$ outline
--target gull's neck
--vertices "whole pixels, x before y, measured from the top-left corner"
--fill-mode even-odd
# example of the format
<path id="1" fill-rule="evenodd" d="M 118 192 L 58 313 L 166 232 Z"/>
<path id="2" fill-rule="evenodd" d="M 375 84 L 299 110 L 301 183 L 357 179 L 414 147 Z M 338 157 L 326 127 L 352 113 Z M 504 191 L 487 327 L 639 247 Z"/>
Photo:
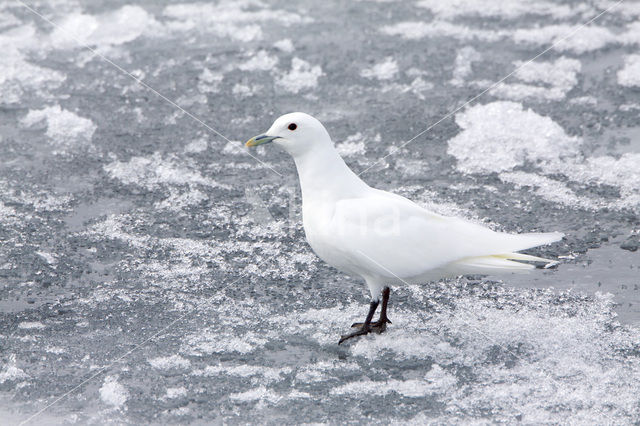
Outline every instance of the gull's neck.
<path id="1" fill-rule="evenodd" d="M 335 148 L 329 145 L 310 150 L 294 157 L 300 181 L 303 202 L 319 202 L 336 201 L 342 199 L 362 196 L 370 187 L 355 174 L 345 163 Z"/>

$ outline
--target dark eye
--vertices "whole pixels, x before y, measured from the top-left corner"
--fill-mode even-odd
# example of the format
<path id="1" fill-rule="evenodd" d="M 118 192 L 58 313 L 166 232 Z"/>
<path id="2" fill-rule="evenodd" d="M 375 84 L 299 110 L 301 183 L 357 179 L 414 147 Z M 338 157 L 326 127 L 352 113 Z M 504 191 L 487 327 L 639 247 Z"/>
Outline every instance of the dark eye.
<path id="1" fill-rule="evenodd" d="M 289 123 L 288 129 L 292 131 L 296 130 L 297 126 L 295 123 L 291 123 L 290 125 Z"/>

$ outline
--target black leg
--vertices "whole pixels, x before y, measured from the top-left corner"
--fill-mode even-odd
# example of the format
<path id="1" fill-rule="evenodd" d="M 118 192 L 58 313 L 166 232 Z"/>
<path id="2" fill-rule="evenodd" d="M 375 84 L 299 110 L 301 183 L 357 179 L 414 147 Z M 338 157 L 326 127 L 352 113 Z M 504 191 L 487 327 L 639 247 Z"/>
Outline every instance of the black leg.
<path id="1" fill-rule="evenodd" d="M 390 288 L 385 286 L 382 292 L 382 304 L 380 316 L 379 320 L 376 322 L 382 325 L 383 325 L 387 323 L 391 324 L 391 321 L 388 319 L 387 314 L 387 307 L 389 299 L 390 293 Z"/>
<path id="2" fill-rule="evenodd" d="M 371 325 L 371 321 L 376 310 L 379 304 L 379 301 L 371 301 L 369 311 L 365 320 L 365 321 L 359 329 L 349 334 L 341 336 L 338 345 L 349 339 L 356 336 L 364 335 L 368 334 L 371 330 L 370 325 Z"/>
<path id="3" fill-rule="evenodd" d="M 385 286 L 382 292 L 382 303 L 380 315 L 379 320 L 370 324 L 372 331 L 380 333 L 386 330 L 386 325 L 387 323 L 391 324 L 392 322 L 388 319 L 387 314 L 387 309 L 390 293 L 390 288 Z M 351 328 L 359 328 L 363 326 L 363 323 L 354 323 Z"/>

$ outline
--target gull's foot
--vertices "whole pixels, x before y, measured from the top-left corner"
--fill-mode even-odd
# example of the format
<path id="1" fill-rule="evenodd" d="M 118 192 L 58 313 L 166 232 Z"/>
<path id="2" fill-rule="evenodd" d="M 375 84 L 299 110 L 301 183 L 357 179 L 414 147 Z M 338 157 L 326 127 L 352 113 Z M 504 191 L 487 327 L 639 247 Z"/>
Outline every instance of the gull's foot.
<path id="1" fill-rule="evenodd" d="M 345 341 L 354 337 L 368 334 L 372 331 L 371 328 L 367 328 L 361 327 L 359 329 L 353 332 L 346 335 L 341 336 L 341 337 L 338 343 L 339 345 Z"/>
<path id="2" fill-rule="evenodd" d="M 383 319 L 380 319 L 377 321 L 370 324 L 372 331 L 376 331 L 376 332 L 380 333 L 386 330 L 386 324 L 392 324 L 392 322 L 387 318 Z M 365 323 L 358 322 L 351 325 L 352 328 L 361 328 L 364 324 Z M 378 332 L 376 328 L 380 330 Z"/>

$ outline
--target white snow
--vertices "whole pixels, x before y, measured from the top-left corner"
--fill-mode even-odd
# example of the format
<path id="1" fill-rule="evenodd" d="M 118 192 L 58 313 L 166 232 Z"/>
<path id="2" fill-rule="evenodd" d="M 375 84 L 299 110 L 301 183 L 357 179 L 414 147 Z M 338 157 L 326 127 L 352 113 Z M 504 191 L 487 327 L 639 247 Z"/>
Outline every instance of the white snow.
<path id="1" fill-rule="evenodd" d="M 200 376 L 211 377 L 221 375 L 228 375 L 242 377 L 248 377 L 261 376 L 260 381 L 265 384 L 269 383 L 282 381 L 284 379 L 284 375 L 291 372 L 291 368 L 287 367 L 281 368 L 276 368 L 263 366 L 247 365 L 237 365 L 235 366 L 219 365 L 217 366 L 208 366 L 201 370 L 194 370 L 191 374 Z"/>
<path id="2" fill-rule="evenodd" d="M 624 67 L 617 72 L 617 79 L 619 84 L 626 87 L 640 87 L 640 54 L 632 54 L 634 55 L 629 55 L 624 58 Z"/>
<path id="3" fill-rule="evenodd" d="M 116 376 L 106 376 L 103 384 L 99 390 L 101 400 L 105 403 L 115 408 L 121 408 L 127 400 L 129 395 L 127 390 L 122 384 L 118 383 Z"/>
<path id="4" fill-rule="evenodd" d="M 358 396 L 378 395 L 383 396 L 391 392 L 397 393 L 405 397 L 412 398 L 416 398 L 423 397 L 438 393 L 445 393 L 453 391 L 457 382 L 456 377 L 445 371 L 438 365 L 433 365 L 431 369 L 423 379 L 414 379 L 402 380 L 392 379 L 384 381 L 355 381 L 335 388 L 331 390 L 332 394 L 342 395 L 347 394 Z"/>
<path id="5" fill-rule="evenodd" d="M 470 46 L 466 46 L 458 50 L 456 56 L 452 79 L 450 81 L 453 86 L 460 86 L 464 84 L 466 78 L 471 74 L 473 63 L 481 60 L 481 55 L 477 50 Z"/>
<path id="6" fill-rule="evenodd" d="M 171 388 L 167 388 L 165 398 L 167 399 L 171 399 L 183 397 L 187 395 L 187 389 L 184 387 L 173 387 Z"/>
<path id="7" fill-rule="evenodd" d="M 37 251 L 35 253 L 37 254 L 41 257 L 49 264 L 53 266 L 57 263 L 55 256 L 51 253 L 43 251 Z"/>
<path id="8" fill-rule="evenodd" d="M 494 41 L 498 40 L 508 35 L 510 31 L 504 30 L 496 31 L 471 28 L 467 26 L 440 20 L 436 20 L 431 22 L 415 21 L 407 21 L 381 27 L 381 31 L 387 35 L 400 36 L 406 39 L 415 40 L 427 37 L 433 38 L 438 37 L 452 37 L 459 40 L 467 41 L 471 40 Z"/>
<path id="9" fill-rule="evenodd" d="M 14 104 L 19 102 L 26 92 L 34 91 L 41 96 L 48 97 L 48 91 L 57 88 L 65 81 L 66 77 L 64 73 L 32 64 L 27 59 L 27 53 L 31 50 L 37 49 L 41 43 L 40 38 L 37 33 L 35 26 L 29 24 L 13 28 L 0 33 L 0 49 L 2 53 L 2 60 L 0 60 L 0 98 L 0 104 Z"/>
<path id="10" fill-rule="evenodd" d="M 204 68 L 202 72 L 199 76 L 199 80 L 197 85 L 198 89 L 201 93 L 214 93 L 218 91 L 219 86 L 220 82 L 224 79 L 224 74 L 217 72 L 212 71 L 208 68 Z"/>
<path id="11" fill-rule="evenodd" d="M 615 208 L 640 208 L 640 153 L 626 153 L 620 157 L 604 156 L 584 157 L 580 149 L 582 142 L 579 138 L 567 135 L 563 129 L 550 118 L 539 115 L 531 110 L 526 110 L 518 103 L 501 101 L 483 105 L 476 105 L 456 115 L 456 123 L 464 130 L 450 140 L 447 152 L 457 159 L 457 169 L 465 173 L 499 173 L 500 178 L 521 187 L 528 186 L 535 188 L 537 194 L 550 201 L 587 208 L 596 208 L 603 205 L 603 201 L 576 195 L 562 180 L 551 176 L 559 174 L 578 184 L 609 185 L 620 189 L 620 198 L 606 205 Z M 513 170 L 528 163 L 536 166 L 544 176 Z"/>
<path id="12" fill-rule="evenodd" d="M 348 136 L 344 142 L 335 144 L 336 148 L 341 156 L 361 156 L 365 155 L 366 151 L 365 142 L 365 136 L 359 132 L 355 134 Z"/>
<path id="13" fill-rule="evenodd" d="M 207 139 L 203 137 L 203 138 L 198 139 L 191 142 L 189 144 L 185 146 L 184 151 L 188 153 L 199 153 L 204 152 L 208 148 L 208 144 Z"/>
<path id="14" fill-rule="evenodd" d="M 516 78 L 526 83 L 538 83 L 538 85 L 515 83 L 508 83 L 504 82 L 495 87 L 490 91 L 492 95 L 499 97 L 515 100 L 521 100 L 527 98 L 537 98 L 557 101 L 564 99 L 566 95 L 577 83 L 577 75 L 581 69 L 581 64 L 579 60 L 561 57 L 553 62 L 532 62 L 523 64 L 522 62 L 515 62 L 516 71 L 514 75 Z"/>
<path id="15" fill-rule="evenodd" d="M 578 138 L 568 136 L 560 126 L 548 117 L 543 117 L 530 110 L 525 110 L 521 104 L 510 102 L 494 102 L 486 105 L 476 105 L 456 115 L 456 123 L 464 130 L 449 141 L 448 153 L 458 160 L 457 168 L 467 173 L 486 173 L 510 170 L 527 162 L 536 163 L 553 160 L 559 157 L 578 154 Z"/>
<path id="16" fill-rule="evenodd" d="M 299 58 L 293 57 L 291 65 L 291 70 L 276 80 L 276 83 L 281 86 L 286 90 L 293 93 L 298 93 L 303 90 L 315 88 L 318 84 L 318 80 L 323 74 L 321 67 L 318 64 L 313 66 L 309 63 Z"/>
<path id="17" fill-rule="evenodd" d="M 362 70 L 360 75 L 365 78 L 383 80 L 388 80 L 392 79 L 397 75 L 398 71 L 398 65 L 396 61 L 391 57 L 387 57 L 384 61 L 376 64 L 372 67 L 367 69 Z"/>
<path id="18" fill-rule="evenodd" d="M 274 43 L 274 47 L 275 47 L 280 50 L 287 53 L 290 53 L 294 51 L 294 46 L 291 40 L 287 38 L 288 39 L 283 39 L 278 41 Z"/>
<path id="19" fill-rule="evenodd" d="M 23 322 L 18 323 L 18 328 L 23 329 L 43 329 L 46 327 L 43 323 L 36 321 L 31 322 L 27 321 Z"/>
<path id="20" fill-rule="evenodd" d="M 163 370 L 178 369 L 185 369 L 189 368 L 191 364 L 189 360 L 179 355 L 173 355 L 165 357 L 159 357 L 151 359 L 148 362 L 155 368 Z"/>
<path id="21" fill-rule="evenodd" d="M 220 187 L 220 185 L 211 179 L 203 176 L 198 172 L 178 164 L 178 163 L 170 158 L 164 159 L 160 153 L 156 153 L 149 157 L 133 157 L 127 162 L 114 161 L 104 166 L 104 170 L 113 178 L 120 180 L 123 184 L 135 184 L 146 188 L 149 190 L 155 190 L 162 186 L 171 185 L 193 185 L 198 184 L 207 186 Z"/>
<path id="22" fill-rule="evenodd" d="M 16 357 L 14 353 L 9 356 L 9 361 L 0 372 L 0 384 L 3 384 L 8 381 L 16 381 L 21 379 L 25 379 L 29 377 L 23 370 L 17 367 L 16 362 Z"/>
<path id="23" fill-rule="evenodd" d="M 61 105 L 54 105 L 38 110 L 30 110 L 25 117 L 22 118 L 21 123 L 23 126 L 30 127 L 44 120 L 46 124 L 46 134 L 50 139 L 51 144 L 63 152 L 72 147 L 85 143 L 90 142 L 97 127 L 90 119 L 82 117 L 73 112 L 61 108 Z"/>
<path id="24" fill-rule="evenodd" d="M 276 56 L 269 55 L 265 50 L 261 50 L 251 56 L 247 61 L 243 63 L 238 66 L 239 69 L 245 71 L 268 71 L 274 69 L 277 64 L 279 60 Z"/>
<path id="25" fill-rule="evenodd" d="M 247 97 L 250 96 L 255 96 L 261 90 L 262 86 L 258 85 L 253 85 L 251 86 L 238 83 L 234 85 L 232 89 L 232 93 L 237 96 Z"/>
<path id="26" fill-rule="evenodd" d="M 176 191 L 172 190 L 169 197 L 159 202 L 155 202 L 155 206 L 160 209 L 168 209 L 176 211 L 179 211 L 185 207 L 197 205 L 208 199 L 208 196 L 200 190 L 190 188 L 185 191 Z"/>
<path id="27" fill-rule="evenodd" d="M 536 28 L 518 29 L 513 32 L 513 39 L 518 43 L 526 43 L 544 46 L 558 42 L 554 49 L 561 51 L 568 51 L 579 54 L 600 49 L 612 43 L 616 42 L 616 35 L 612 33 L 609 29 L 592 24 L 581 28 L 571 36 L 567 37 L 575 31 L 577 26 L 565 24 L 555 24 Z"/>
<path id="28" fill-rule="evenodd" d="M 229 395 L 230 399 L 238 401 L 254 401 L 259 400 L 274 403 L 279 401 L 283 398 L 275 392 L 260 385 L 259 387 L 251 389 L 245 392 L 233 393 Z"/>
<path id="29" fill-rule="evenodd" d="M 267 4 L 250 0 L 224 0 L 217 3 L 178 3 L 167 6 L 163 11 L 163 15 L 167 18 L 166 27 L 171 31 L 197 31 L 235 39 L 242 42 L 247 42 L 263 38 L 263 33 L 260 24 L 264 22 L 275 21 L 285 25 L 291 25 L 301 23 L 307 23 L 312 21 L 310 17 L 303 17 L 298 14 L 279 9 L 270 9 Z"/>
<path id="30" fill-rule="evenodd" d="M 156 32 L 159 25 L 152 15 L 139 6 L 125 5 L 119 9 L 95 16 L 78 12 L 69 14 L 59 22 L 50 35 L 51 44 L 55 47 L 64 49 L 79 48 L 83 45 L 96 46 L 100 48 L 105 48 L 130 42 L 141 36 L 145 31 L 151 27 L 150 32 Z"/>
<path id="31" fill-rule="evenodd" d="M 188 336 L 183 352 L 192 355 L 197 355 L 217 353 L 235 352 L 243 354 L 251 352 L 255 349 L 267 343 L 267 340 L 261 338 L 250 332 L 242 336 L 235 336 L 229 333 L 211 332 L 208 331 L 195 335 Z"/>
<path id="32" fill-rule="evenodd" d="M 511 0 L 505 1 L 489 2 L 482 0 L 452 0 L 448 1 L 428 0 L 421 0 L 416 3 L 419 7 L 426 8 L 439 17 L 448 18 L 453 18 L 459 16 L 498 17 L 512 19 L 525 15 L 535 15 L 548 16 L 554 18 L 563 18 L 572 16 L 575 13 L 570 6 L 546 1 L 541 1 L 533 2 L 526 0 Z"/>

